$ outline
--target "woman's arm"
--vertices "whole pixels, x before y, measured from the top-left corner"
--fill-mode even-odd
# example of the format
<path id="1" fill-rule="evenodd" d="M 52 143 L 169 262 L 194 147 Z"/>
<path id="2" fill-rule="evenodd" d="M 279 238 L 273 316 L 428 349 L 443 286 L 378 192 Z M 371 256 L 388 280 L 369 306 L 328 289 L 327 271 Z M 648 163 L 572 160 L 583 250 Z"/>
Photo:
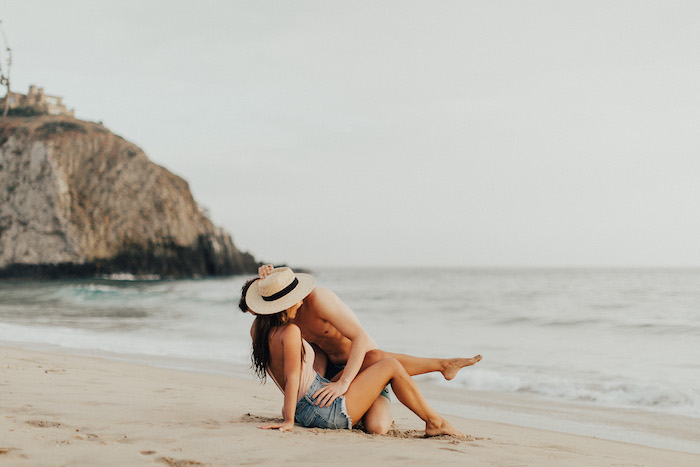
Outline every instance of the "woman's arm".
<path id="1" fill-rule="evenodd" d="M 284 351 L 284 358 L 285 388 L 284 395 L 283 416 L 285 421 L 291 430 L 294 425 L 294 418 L 301 374 L 301 367 L 302 341 L 300 329 L 295 324 L 291 324 L 286 327 L 282 336 L 282 340 Z"/>
<path id="2" fill-rule="evenodd" d="M 295 412 L 300 379 L 301 375 L 301 349 L 302 345 L 300 329 L 294 324 L 288 324 L 282 332 L 281 338 L 283 350 L 285 382 L 284 393 L 283 415 L 284 421 L 280 423 L 269 424 L 259 427 L 263 429 L 278 429 L 281 431 L 289 431 L 293 429 Z"/>

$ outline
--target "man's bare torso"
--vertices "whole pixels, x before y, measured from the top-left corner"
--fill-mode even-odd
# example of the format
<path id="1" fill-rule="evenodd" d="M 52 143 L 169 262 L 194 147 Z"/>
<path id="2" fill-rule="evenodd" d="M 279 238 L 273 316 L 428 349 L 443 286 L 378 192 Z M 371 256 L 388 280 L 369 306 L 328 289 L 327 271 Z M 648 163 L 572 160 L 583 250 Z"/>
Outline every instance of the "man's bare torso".
<path id="1" fill-rule="evenodd" d="M 301 329 L 302 337 L 310 343 L 315 344 L 326 353 L 331 362 L 337 364 L 344 365 L 347 361 L 351 345 L 351 341 L 340 333 L 334 326 L 327 321 L 316 316 L 312 307 L 307 307 L 305 303 L 299 311 L 296 317 L 292 322 L 296 324 Z"/>

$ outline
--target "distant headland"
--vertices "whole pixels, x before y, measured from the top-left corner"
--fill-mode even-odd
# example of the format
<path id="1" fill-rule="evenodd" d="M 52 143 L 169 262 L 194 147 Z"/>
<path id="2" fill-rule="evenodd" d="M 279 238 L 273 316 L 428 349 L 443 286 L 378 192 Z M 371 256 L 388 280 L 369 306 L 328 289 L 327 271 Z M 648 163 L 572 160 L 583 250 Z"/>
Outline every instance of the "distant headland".
<path id="1" fill-rule="evenodd" d="M 0 119 L 0 277 L 52 278 L 108 276 L 118 274 L 129 274 L 138 277 L 178 278 L 255 272 L 258 264 L 251 254 L 239 251 L 228 233 L 213 224 L 196 204 L 186 181 L 150 161 L 140 148 L 111 132 L 101 124 L 77 120 L 58 97 L 44 94 L 42 88 L 31 86 L 27 95 L 9 93 L 9 115 Z"/>

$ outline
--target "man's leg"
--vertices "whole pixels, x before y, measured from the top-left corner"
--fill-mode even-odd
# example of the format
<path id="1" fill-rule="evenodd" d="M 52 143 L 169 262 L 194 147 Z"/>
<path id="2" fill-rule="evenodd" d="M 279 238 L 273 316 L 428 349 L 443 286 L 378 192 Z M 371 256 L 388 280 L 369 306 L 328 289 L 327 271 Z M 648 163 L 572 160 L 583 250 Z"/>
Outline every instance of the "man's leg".
<path id="1" fill-rule="evenodd" d="M 441 372 L 446 380 L 450 380 L 454 378 L 459 370 L 464 367 L 473 365 L 482 359 L 481 354 L 471 358 L 425 358 L 387 352 L 377 349 L 372 349 L 366 355 L 361 369 L 366 368 L 377 362 L 387 358 L 393 358 L 399 361 L 409 375 L 413 376 L 437 371 Z"/>
<path id="2" fill-rule="evenodd" d="M 390 410 L 390 400 L 381 394 L 370 407 L 362 418 L 366 432 L 377 434 L 386 434 L 391 427 L 393 422 Z"/>

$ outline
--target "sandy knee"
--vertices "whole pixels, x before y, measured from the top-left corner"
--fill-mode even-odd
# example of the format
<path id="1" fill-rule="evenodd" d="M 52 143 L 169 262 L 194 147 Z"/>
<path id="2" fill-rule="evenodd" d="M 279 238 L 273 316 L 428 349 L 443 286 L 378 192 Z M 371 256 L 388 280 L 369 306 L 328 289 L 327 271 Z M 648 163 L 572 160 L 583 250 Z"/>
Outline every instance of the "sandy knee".
<path id="1" fill-rule="evenodd" d="M 391 427 L 393 422 L 390 410 L 390 404 L 387 398 L 380 395 L 367 412 L 363 418 L 364 427 L 367 432 L 374 434 L 386 434 Z"/>

